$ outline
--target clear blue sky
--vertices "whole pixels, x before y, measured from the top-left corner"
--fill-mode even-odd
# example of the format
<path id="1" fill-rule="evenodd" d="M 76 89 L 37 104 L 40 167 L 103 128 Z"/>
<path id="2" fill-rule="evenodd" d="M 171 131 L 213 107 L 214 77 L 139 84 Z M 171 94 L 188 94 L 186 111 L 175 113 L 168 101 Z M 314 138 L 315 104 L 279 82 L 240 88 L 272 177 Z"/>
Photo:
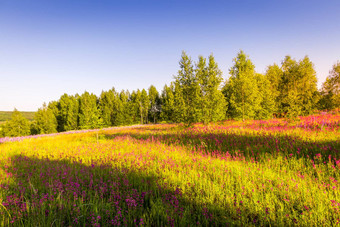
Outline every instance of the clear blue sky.
<path id="1" fill-rule="evenodd" d="M 22 111 L 35 111 L 45 102 L 56 100 L 64 93 L 73 94 L 88 91 L 99 95 L 101 91 L 114 87 L 118 90 L 125 89 L 133 90 L 147 88 L 153 83 L 160 91 L 165 84 L 169 84 L 179 68 L 178 63 L 183 49 L 196 61 L 198 55 L 208 56 L 212 52 L 223 73 L 224 79 L 228 77 L 229 69 L 232 65 L 232 60 L 240 49 L 244 50 L 250 57 L 259 73 L 264 73 L 268 65 L 281 62 L 285 55 L 289 55 L 298 60 L 307 54 L 315 65 L 320 87 L 334 63 L 340 59 L 340 1 L 288 0 L 271 0 L 265 1 L 245 0 L 204 1 L 194 0 L 157 0 L 153 1 L 141 0 L 53 0 L 0 0 L 0 110 L 11 110 L 15 107 Z"/>

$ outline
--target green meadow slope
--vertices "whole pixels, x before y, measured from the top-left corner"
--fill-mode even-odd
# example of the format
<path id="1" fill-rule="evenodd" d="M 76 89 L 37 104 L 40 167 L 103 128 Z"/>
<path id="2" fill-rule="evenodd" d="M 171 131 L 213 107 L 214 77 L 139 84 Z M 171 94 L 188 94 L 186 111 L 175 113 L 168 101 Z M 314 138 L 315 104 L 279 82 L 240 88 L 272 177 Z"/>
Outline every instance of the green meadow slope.
<path id="1" fill-rule="evenodd" d="M 0 111 L 0 124 L 6 121 L 11 119 L 11 114 L 12 116 L 13 111 Z M 32 121 L 34 116 L 34 113 L 36 112 L 22 111 L 21 114 L 30 121 Z"/>

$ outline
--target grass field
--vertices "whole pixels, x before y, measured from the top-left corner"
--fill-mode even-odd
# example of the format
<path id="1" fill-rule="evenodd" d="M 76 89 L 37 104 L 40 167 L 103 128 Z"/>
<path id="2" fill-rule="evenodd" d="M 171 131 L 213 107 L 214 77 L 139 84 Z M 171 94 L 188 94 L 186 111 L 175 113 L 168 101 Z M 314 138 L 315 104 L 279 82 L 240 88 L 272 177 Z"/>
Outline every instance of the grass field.
<path id="1" fill-rule="evenodd" d="M 10 120 L 13 112 L 11 111 L 0 111 L 0 124 L 8 120 Z M 30 121 L 32 121 L 34 117 L 34 113 L 36 112 L 30 112 L 24 111 L 19 113 L 23 114 L 22 115 Z"/>
<path id="2" fill-rule="evenodd" d="M 14 138 L 12 143 L 2 139 L 0 146 L 0 225 L 23 226 L 164 226 L 269 226 L 324 226 L 339 225 L 340 221 L 340 153 L 340 115 L 325 114 L 306 117 L 302 117 L 297 121 L 292 122 L 282 119 L 263 121 L 228 121 L 207 125 L 197 124 L 188 128 L 173 124 L 168 124 L 77 132 L 39 137 Z"/>

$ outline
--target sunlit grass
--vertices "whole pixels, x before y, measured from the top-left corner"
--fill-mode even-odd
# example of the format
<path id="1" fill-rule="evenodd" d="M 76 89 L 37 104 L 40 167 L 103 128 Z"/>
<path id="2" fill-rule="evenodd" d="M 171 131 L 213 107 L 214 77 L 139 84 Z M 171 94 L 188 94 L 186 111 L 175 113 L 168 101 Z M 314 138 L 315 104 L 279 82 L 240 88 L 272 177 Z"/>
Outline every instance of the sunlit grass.
<path id="1" fill-rule="evenodd" d="M 339 170 L 340 166 L 340 134 L 339 129 L 340 115 L 320 115 L 289 122 L 283 119 L 264 121 L 250 121 L 242 122 L 230 121 L 207 125 L 197 124 L 188 128 L 173 124 L 97 131 L 74 134 L 25 139 L 21 141 L 0 144 L 0 221 L 1 225 L 11 225 L 28 226 L 32 225 L 51 226 L 89 225 L 96 226 L 119 225 L 135 226 L 139 225 L 154 226 L 235 225 L 296 225 L 303 226 L 336 225 L 340 218 Z"/>

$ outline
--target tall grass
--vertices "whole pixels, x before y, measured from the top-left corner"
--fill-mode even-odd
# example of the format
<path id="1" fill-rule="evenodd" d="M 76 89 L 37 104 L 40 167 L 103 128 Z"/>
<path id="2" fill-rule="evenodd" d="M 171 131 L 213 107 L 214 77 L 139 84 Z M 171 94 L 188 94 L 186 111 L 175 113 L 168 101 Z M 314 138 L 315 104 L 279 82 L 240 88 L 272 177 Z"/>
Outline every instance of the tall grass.
<path id="1" fill-rule="evenodd" d="M 189 128 L 178 125 L 161 125 L 123 129 L 105 130 L 47 137 L 30 138 L 15 142 L 6 142 L 0 145 L 0 225 L 23 226 L 106 226 L 110 225 L 137 226 L 176 226 L 267 225 L 282 226 L 297 225 L 302 226 L 337 225 L 340 220 L 340 194 L 339 190 L 340 146 L 339 115 L 318 115 L 300 119 L 299 121 L 289 122 L 284 119 L 264 121 L 249 121 L 243 122 L 229 121 L 208 125 L 197 124 Z"/>

